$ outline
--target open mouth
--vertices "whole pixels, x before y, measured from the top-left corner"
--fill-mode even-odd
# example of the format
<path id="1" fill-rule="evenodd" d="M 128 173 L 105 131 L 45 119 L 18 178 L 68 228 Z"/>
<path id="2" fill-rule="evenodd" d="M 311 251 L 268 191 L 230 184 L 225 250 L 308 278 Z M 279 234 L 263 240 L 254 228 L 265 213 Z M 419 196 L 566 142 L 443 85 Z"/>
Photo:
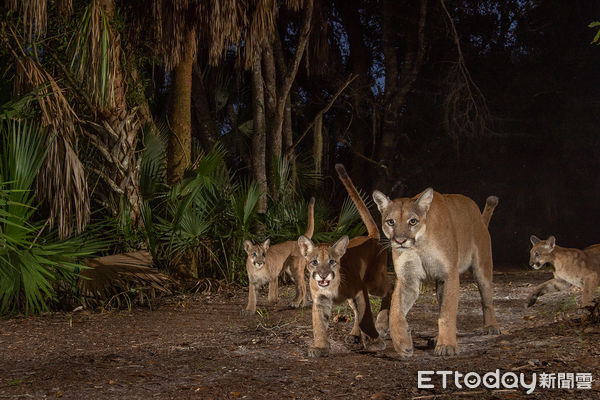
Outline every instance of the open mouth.
<path id="1" fill-rule="evenodd" d="M 329 280 L 317 280 L 318 285 L 321 287 L 325 287 L 329 286 L 330 282 Z"/>

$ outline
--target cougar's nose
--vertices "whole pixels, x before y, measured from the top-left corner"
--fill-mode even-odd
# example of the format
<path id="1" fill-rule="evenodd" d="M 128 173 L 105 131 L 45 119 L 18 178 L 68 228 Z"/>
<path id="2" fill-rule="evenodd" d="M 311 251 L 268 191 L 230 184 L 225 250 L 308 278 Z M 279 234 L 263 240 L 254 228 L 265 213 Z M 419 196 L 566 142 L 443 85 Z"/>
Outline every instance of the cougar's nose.
<path id="1" fill-rule="evenodd" d="M 318 273 L 318 276 L 323 280 L 325 280 L 329 275 L 329 273 Z"/>
<path id="2" fill-rule="evenodd" d="M 401 245 L 405 243 L 407 240 L 406 238 L 400 237 L 395 237 L 394 239 L 397 243 Z"/>

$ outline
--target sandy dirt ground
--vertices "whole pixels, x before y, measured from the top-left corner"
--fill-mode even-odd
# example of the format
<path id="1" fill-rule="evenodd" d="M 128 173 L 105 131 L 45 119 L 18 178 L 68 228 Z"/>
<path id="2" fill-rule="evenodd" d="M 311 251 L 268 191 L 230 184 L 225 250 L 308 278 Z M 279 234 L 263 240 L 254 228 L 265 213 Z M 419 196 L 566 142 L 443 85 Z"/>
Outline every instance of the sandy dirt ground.
<path id="1" fill-rule="evenodd" d="M 458 323 L 460 355 L 446 358 L 434 357 L 431 341 L 437 330 L 437 304 L 433 287 L 425 286 L 409 317 L 415 348 L 414 357 L 405 360 L 398 358 L 389 339 L 386 350 L 380 353 L 364 353 L 358 344 L 346 344 L 345 337 L 351 329 L 350 311 L 345 305 L 335 309 L 329 331 L 332 353 L 328 358 L 312 359 L 307 357 L 307 348 L 312 342 L 310 308 L 294 310 L 286 308 L 294 293 L 291 286 L 282 287 L 277 307 L 265 307 L 266 291 L 261 294 L 259 313 L 253 316 L 241 315 L 247 299 L 246 289 L 225 288 L 217 292 L 179 295 L 157 300 L 152 307 L 100 312 L 84 310 L 70 313 L 51 313 L 38 317 L 17 317 L 0 321 L 0 398 L 129 399 L 237 399 L 451 399 L 458 398 L 497 399 L 522 398 L 551 399 L 600 399 L 600 326 L 582 322 L 587 312 L 576 305 L 581 295 L 577 289 L 543 296 L 533 308 L 524 308 L 525 300 L 533 286 L 551 277 L 551 272 L 523 271 L 495 272 L 495 307 L 503 335 L 483 336 L 479 291 L 469 275 L 462 276 Z M 536 373 L 538 387 L 528 396 L 523 389 L 457 388 L 452 381 L 443 389 L 441 375 L 431 375 L 434 388 L 418 389 L 418 371 L 440 371 L 477 372 L 480 376 L 497 370 L 501 373 L 523 373 L 528 384 Z M 591 373 L 593 381 L 590 389 L 548 389 L 539 387 L 541 373 Z"/>

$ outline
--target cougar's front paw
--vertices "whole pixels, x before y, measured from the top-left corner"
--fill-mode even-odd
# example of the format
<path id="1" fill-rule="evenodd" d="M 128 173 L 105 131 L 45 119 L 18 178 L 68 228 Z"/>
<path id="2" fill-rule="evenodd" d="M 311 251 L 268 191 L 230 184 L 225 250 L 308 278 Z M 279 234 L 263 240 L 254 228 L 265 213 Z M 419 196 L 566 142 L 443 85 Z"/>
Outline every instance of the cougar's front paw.
<path id="1" fill-rule="evenodd" d="M 345 342 L 349 344 L 355 344 L 360 343 L 361 339 L 361 337 L 357 335 L 352 334 L 348 334 L 345 338 Z"/>
<path id="2" fill-rule="evenodd" d="M 249 316 L 253 315 L 257 312 L 255 310 L 249 309 L 243 309 L 241 312 L 242 315 Z"/>
<path id="3" fill-rule="evenodd" d="M 433 353 L 437 356 L 454 356 L 458 354 L 459 353 L 458 346 L 456 345 L 446 345 L 438 343 L 435 348 Z"/>
<path id="4" fill-rule="evenodd" d="M 484 333 L 487 335 L 500 335 L 501 333 L 501 331 L 498 325 L 491 325 L 484 327 Z"/>
<path id="5" fill-rule="evenodd" d="M 296 301 L 289 303 L 289 308 L 291 309 L 295 309 L 300 308 L 301 304 L 301 302 L 294 302 Z"/>
<path id="6" fill-rule="evenodd" d="M 371 352 L 376 352 L 385 350 L 386 346 L 386 345 L 382 338 L 380 337 L 373 339 L 365 335 L 363 339 L 363 344 L 366 351 Z"/>
<path id="7" fill-rule="evenodd" d="M 311 357 L 325 357 L 329 355 L 329 348 L 310 347 L 308 350 L 308 356 Z"/>
<path id="8" fill-rule="evenodd" d="M 388 337 L 390 332 L 389 325 L 388 315 L 387 311 L 383 311 L 378 314 L 376 322 L 375 327 L 380 337 L 384 339 Z"/>
<path id="9" fill-rule="evenodd" d="M 413 349 L 412 345 L 408 346 L 404 345 L 394 346 L 394 347 L 396 351 L 401 358 L 409 358 L 413 356 Z"/>

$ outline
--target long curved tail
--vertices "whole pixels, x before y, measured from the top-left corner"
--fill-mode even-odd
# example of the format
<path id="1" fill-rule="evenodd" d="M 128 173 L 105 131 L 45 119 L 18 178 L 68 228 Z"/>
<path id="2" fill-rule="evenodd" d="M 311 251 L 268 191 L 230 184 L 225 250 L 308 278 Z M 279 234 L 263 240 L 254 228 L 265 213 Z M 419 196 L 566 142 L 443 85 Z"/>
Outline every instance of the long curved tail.
<path id="1" fill-rule="evenodd" d="M 342 164 L 336 164 L 335 168 L 340 179 L 346 188 L 358 211 L 364 224 L 367 228 L 369 237 L 378 240 L 380 239 L 380 235 L 378 227 L 364 202 L 356 189 Z"/>
<path id="2" fill-rule="evenodd" d="M 497 205 L 498 205 L 499 200 L 497 196 L 490 196 L 486 199 L 486 203 L 484 209 L 482 213 L 482 217 L 484 224 L 488 227 L 491 218 Z"/>
<path id="3" fill-rule="evenodd" d="M 310 239 L 312 239 L 312 236 L 314 232 L 314 209 L 315 199 L 316 198 L 312 197 L 311 198 L 308 205 L 308 216 L 307 229 L 304 235 L 305 236 Z"/>

